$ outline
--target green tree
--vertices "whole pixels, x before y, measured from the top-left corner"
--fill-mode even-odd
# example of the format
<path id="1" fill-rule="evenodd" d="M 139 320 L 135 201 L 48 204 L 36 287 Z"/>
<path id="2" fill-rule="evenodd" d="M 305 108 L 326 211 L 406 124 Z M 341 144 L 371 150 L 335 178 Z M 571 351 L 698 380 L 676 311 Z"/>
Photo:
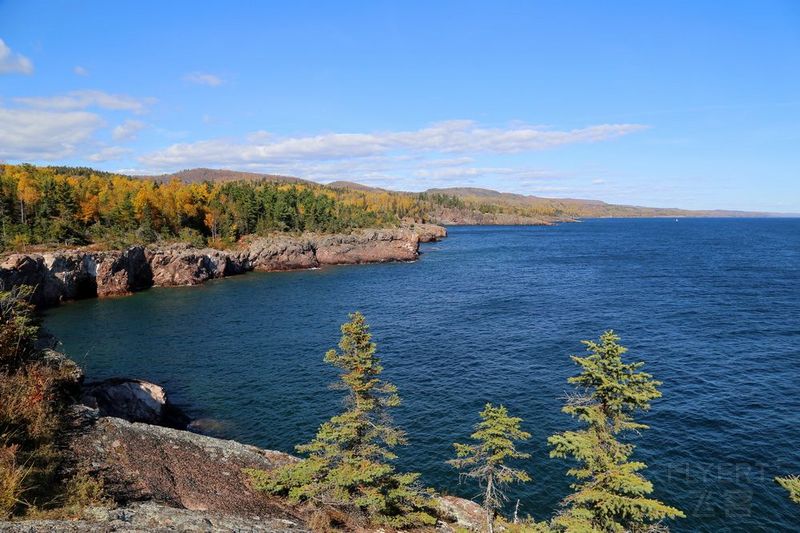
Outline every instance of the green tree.
<path id="1" fill-rule="evenodd" d="M 659 501 L 647 497 L 653 490 L 652 483 L 640 474 L 647 464 L 629 460 L 635 447 L 618 439 L 622 433 L 647 429 L 646 425 L 636 422 L 632 416 L 638 411 L 649 409 L 651 401 L 662 396 L 657 387 L 661 384 L 650 375 L 640 370 L 644 362 L 624 363 L 621 356 L 628 350 L 618 343 L 619 337 L 610 330 L 601 335 L 599 343 L 584 341 L 589 355 L 584 357 L 572 356 L 572 360 L 581 367 L 581 373 L 567 380 L 579 388 L 579 394 L 569 398 L 562 411 L 575 417 L 584 425 L 584 429 L 556 434 L 548 439 L 552 447 L 551 457 L 573 458 L 578 464 L 567 472 L 578 480 L 572 486 L 574 492 L 564 500 L 565 511 L 552 521 L 558 531 L 577 532 L 642 532 L 651 530 L 653 524 L 665 519 L 685 516 L 682 512 Z"/>
<path id="2" fill-rule="evenodd" d="M 401 404 L 395 386 L 379 378 L 382 368 L 364 316 L 356 311 L 341 328 L 340 351 L 333 349 L 326 353 L 324 360 L 342 370 L 339 386 L 348 392 L 347 401 L 348 409 L 321 425 L 316 436 L 310 443 L 297 446 L 298 451 L 308 455 L 302 461 L 269 472 L 249 470 L 256 488 L 275 494 L 284 495 L 295 501 L 311 501 L 319 505 L 344 511 L 352 516 L 365 514 L 371 522 L 396 527 L 434 524 L 436 520 L 430 511 L 428 494 L 417 486 L 418 473 L 397 473 L 392 463 L 396 456 L 391 449 L 406 442 L 403 432 L 391 424 L 387 410 Z"/>
<path id="3" fill-rule="evenodd" d="M 775 480 L 779 485 L 789 492 L 790 499 L 794 502 L 800 504 L 800 476 L 789 476 L 787 477 L 776 477 Z"/>
<path id="4" fill-rule="evenodd" d="M 456 458 L 447 462 L 452 466 L 464 471 L 462 475 L 470 478 L 477 479 L 483 488 L 483 506 L 486 512 L 487 530 L 492 533 L 495 514 L 502 507 L 505 497 L 501 490 L 503 486 L 513 482 L 526 482 L 531 479 L 525 471 L 509 467 L 506 462 L 510 460 L 528 458 L 530 454 L 519 452 L 514 443 L 530 439 L 530 434 L 520 429 L 521 418 L 508 416 L 507 408 L 501 405 L 496 407 L 488 402 L 480 415 L 481 420 L 475 427 L 475 432 L 470 436 L 478 444 L 465 444 L 455 443 Z"/>

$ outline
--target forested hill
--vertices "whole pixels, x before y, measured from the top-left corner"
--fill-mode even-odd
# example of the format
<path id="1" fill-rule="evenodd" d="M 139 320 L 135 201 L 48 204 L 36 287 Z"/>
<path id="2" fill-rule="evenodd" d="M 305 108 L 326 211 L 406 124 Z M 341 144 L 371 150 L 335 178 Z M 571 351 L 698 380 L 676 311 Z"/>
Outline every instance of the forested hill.
<path id="1" fill-rule="evenodd" d="M 549 198 L 501 192 L 489 189 L 470 187 L 453 187 L 451 188 L 432 188 L 422 193 L 434 197 L 440 196 L 462 200 L 468 207 L 476 209 L 484 214 L 495 213 L 503 213 L 508 215 L 527 216 L 541 222 L 558 221 L 568 218 L 638 217 L 680 217 L 684 216 L 715 217 L 731 217 L 768 216 L 768 213 L 727 210 L 690 210 L 678 208 L 657 208 L 641 206 L 611 204 L 599 200 L 566 198 Z M 286 183 L 302 183 L 310 185 L 319 185 L 319 183 L 292 176 L 247 172 L 220 169 L 194 168 L 170 174 L 146 177 L 164 182 L 176 178 L 187 183 L 209 181 L 262 180 Z M 421 194 L 368 186 L 353 181 L 340 180 L 324 184 L 328 188 L 381 193 L 391 193 L 415 195 Z M 459 213 L 464 217 L 470 213 Z"/>
<path id="2" fill-rule="evenodd" d="M 226 247 L 251 234 L 312 231 L 325 233 L 346 232 L 356 228 L 394 226 L 410 221 L 450 224 L 547 224 L 584 217 L 701 216 L 734 216 L 742 213 L 645 208 L 613 205 L 595 201 L 539 198 L 477 189 L 434 189 L 421 193 L 387 191 L 350 182 L 337 182 L 327 186 L 293 177 L 209 169 L 195 169 L 162 176 L 138 177 L 126 176 L 85 168 L 0 165 L 0 250 L 14 250 L 33 244 L 59 247 L 91 244 L 117 248 L 136 243 L 176 240 L 217 247 Z"/>
<path id="3" fill-rule="evenodd" d="M 171 174 L 167 174 L 148 176 L 140 176 L 140 178 L 151 179 L 161 182 L 167 182 L 177 179 L 186 183 L 191 183 L 207 181 L 267 181 L 287 183 L 298 183 L 313 184 L 313 182 L 292 176 L 248 172 L 205 168 L 196 168 L 179 171 Z"/>
<path id="4" fill-rule="evenodd" d="M 500 192 L 488 189 L 459 187 L 460 188 L 440 188 L 428 189 L 428 193 L 457 197 L 468 203 L 501 206 L 513 209 L 541 211 L 556 211 L 564 215 L 579 218 L 632 217 L 680 217 L 684 216 L 703 217 L 732 217 L 769 216 L 765 213 L 724 210 L 689 210 L 677 208 L 659 208 L 612 204 L 597 200 L 562 198 L 548 198 Z"/>

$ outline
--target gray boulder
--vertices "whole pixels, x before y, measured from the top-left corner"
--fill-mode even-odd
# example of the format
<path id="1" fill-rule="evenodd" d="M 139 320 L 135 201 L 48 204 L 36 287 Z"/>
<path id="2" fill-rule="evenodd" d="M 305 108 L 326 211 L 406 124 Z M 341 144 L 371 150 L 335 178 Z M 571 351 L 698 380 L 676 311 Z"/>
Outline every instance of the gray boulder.
<path id="1" fill-rule="evenodd" d="M 120 378 L 113 378 L 99 382 L 84 385 L 81 400 L 83 404 L 93 408 L 98 409 L 100 416 L 118 417 L 131 422 L 139 422 L 182 429 L 187 427 L 190 420 L 182 411 L 169 401 L 166 392 L 163 387 L 143 380 Z"/>

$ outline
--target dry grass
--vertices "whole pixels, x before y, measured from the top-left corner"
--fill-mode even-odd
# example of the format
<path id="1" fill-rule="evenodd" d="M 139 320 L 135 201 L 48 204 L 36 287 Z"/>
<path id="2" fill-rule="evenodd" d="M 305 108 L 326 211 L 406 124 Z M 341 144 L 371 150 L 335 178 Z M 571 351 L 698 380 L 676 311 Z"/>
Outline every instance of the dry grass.
<path id="1" fill-rule="evenodd" d="M 0 447 L 0 519 L 5 519 L 11 516 L 12 511 L 19 502 L 23 491 L 23 482 L 26 476 L 26 469 L 17 463 L 18 445 L 14 444 L 9 445 L 3 444 Z"/>
<path id="2" fill-rule="evenodd" d="M 68 402 L 67 391 L 73 380 L 70 369 L 66 366 L 45 362 L 34 344 L 38 335 L 38 324 L 32 307 L 27 301 L 31 291 L 25 287 L 9 291 L 0 291 L 0 506 L 0 518 L 47 512 L 56 516 L 74 516 L 81 506 L 102 501 L 102 487 L 83 473 L 65 481 L 59 474 L 64 458 L 59 446 L 64 423 L 63 408 Z"/>
<path id="3" fill-rule="evenodd" d="M 0 456 L 0 515 L 17 514 L 27 507 L 50 499 L 55 485 L 55 479 L 61 456 L 56 444 L 61 424 L 61 390 L 64 380 L 63 372 L 38 362 L 25 365 L 10 373 L 0 373 L 0 396 L 3 400 L 0 404 L 0 440 L 2 452 Z"/>

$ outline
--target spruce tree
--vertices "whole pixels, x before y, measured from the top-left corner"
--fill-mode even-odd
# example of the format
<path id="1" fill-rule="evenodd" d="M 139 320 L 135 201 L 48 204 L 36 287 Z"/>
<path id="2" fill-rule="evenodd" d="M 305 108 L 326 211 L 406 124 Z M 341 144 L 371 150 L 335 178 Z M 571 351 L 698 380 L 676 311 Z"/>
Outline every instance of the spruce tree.
<path id="1" fill-rule="evenodd" d="M 789 476 L 787 477 L 776 477 L 775 480 L 779 485 L 789 492 L 790 499 L 794 502 L 800 504 L 800 476 Z"/>
<path id="2" fill-rule="evenodd" d="M 391 424 L 387 411 L 401 403 L 395 386 L 379 378 L 382 368 L 364 316 L 357 312 L 350 315 L 350 321 L 341 326 L 342 335 L 338 350 L 332 349 L 326 353 L 324 360 L 342 370 L 338 385 L 348 391 L 346 411 L 322 424 L 312 442 L 297 447 L 298 451 L 307 455 L 302 461 L 269 472 L 249 471 L 257 488 L 274 494 L 285 495 L 295 501 L 310 501 L 322 507 L 334 508 L 353 516 L 365 515 L 370 522 L 396 527 L 436 524 L 436 520 L 429 510 L 430 498 L 417 484 L 419 473 L 397 473 L 392 463 L 396 456 L 391 449 L 406 442 L 403 432 Z"/>
<path id="3" fill-rule="evenodd" d="M 580 374 L 567 380 L 579 388 L 579 394 L 570 398 L 562 411 L 577 418 L 585 427 L 579 430 L 563 432 L 550 437 L 551 457 L 572 458 L 579 464 L 567 472 L 578 481 L 571 485 L 575 492 L 564 500 L 565 510 L 552 521 L 557 531 L 633 533 L 648 531 L 661 520 L 684 516 L 682 512 L 648 496 L 653 490 L 652 484 L 640 472 L 647 467 L 645 463 L 630 460 L 635 446 L 618 440 L 622 433 L 647 429 L 646 425 L 635 421 L 633 415 L 638 411 L 649 410 L 651 401 L 661 396 L 658 387 L 660 383 L 649 374 L 641 371 L 642 362 L 624 363 L 621 356 L 628 350 L 616 342 L 620 339 L 610 330 L 601 335 L 599 343 L 584 341 L 589 355 L 584 357 L 572 356 L 572 360 L 582 368 Z"/>
<path id="4" fill-rule="evenodd" d="M 529 440 L 530 434 L 520 429 L 521 418 L 508 416 L 507 408 L 501 405 L 496 407 L 488 402 L 480 415 L 481 421 L 475 427 L 475 432 L 470 436 L 477 444 L 463 444 L 455 443 L 456 458 L 447 462 L 452 466 L 464 471 L 462 475 L 478 480 L 483 489 L 483 506 L 485 510 L 488 532 L 493 532 L 494 517 L 498 509 L 502 507 L 505 497 L 501 490 L 502 486 L 514 482 L 526 482 L 531 479 L 525 471 L 509 467 L 506 462 L 511 459 L 521 459 L 528 458 L 529 454 L 520 452 L 516 449 L 515 442 Z"/>

